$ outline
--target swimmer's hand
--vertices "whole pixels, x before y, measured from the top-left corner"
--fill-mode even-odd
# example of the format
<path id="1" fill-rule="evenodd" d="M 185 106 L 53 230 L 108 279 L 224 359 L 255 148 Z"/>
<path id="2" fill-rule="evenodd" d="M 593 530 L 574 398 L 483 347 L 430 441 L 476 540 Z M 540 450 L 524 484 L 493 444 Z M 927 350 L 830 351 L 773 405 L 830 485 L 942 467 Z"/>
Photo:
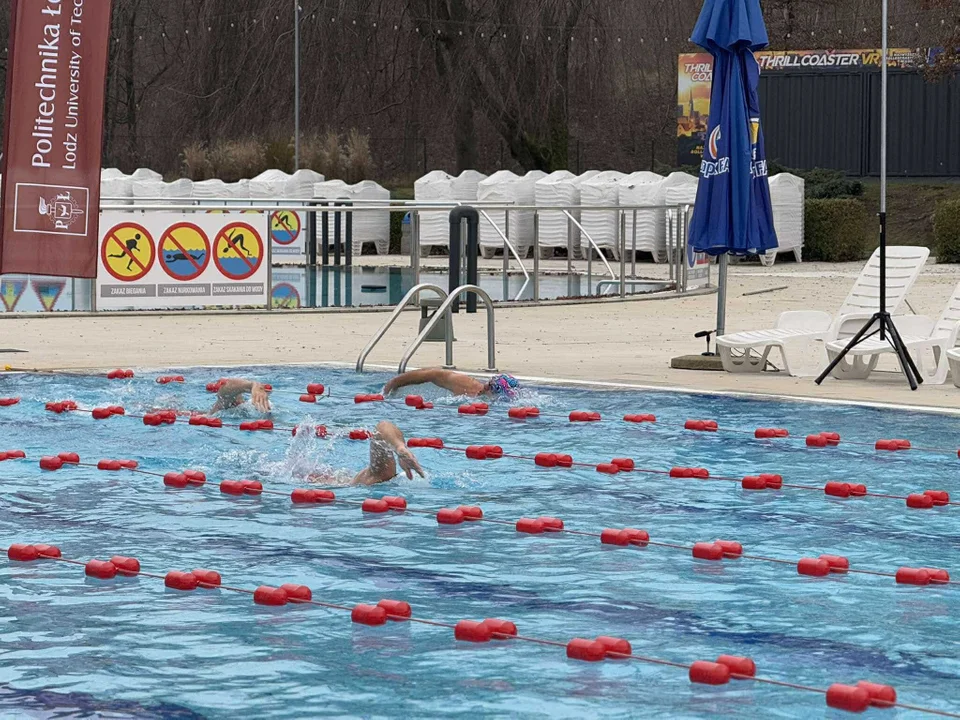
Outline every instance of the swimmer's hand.
<path id="1" fill-rule="evenodd" d="M 267 391 L 262 384 L 253 381 L 251 388 L 251 403 L 259 412 L 268 413 L 271 409 L 271 405 Z"/>
<path id="2" fill-rule="evenodd" d="M 396 452 L 399 465 L 404 471 L 408 479 L 413 479 L 415 471 L 421 478 L 425 477 L 424 472 L 417 459 L 407 447 L 402 445 L 396 448 Z"/>
<path id="3" fill-rule="evenodd" d="M 399 388 L 399 376 L 397 376 L 388 381 L 383 388 L 382 392 L 386 397 L 392 394 Z"/>

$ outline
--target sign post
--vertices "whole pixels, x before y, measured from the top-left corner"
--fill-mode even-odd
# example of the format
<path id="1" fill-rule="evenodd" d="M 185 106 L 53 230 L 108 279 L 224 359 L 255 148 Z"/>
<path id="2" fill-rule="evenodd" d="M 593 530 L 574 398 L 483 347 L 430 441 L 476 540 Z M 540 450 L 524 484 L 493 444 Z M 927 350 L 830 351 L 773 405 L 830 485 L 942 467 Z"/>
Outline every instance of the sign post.
<path id="1" fill-rule="evenodd" d="M 97 269 L 101 153 L 106 71 L 110 29 L 111 0 L 12 0 L 6 93 L 4 143 L 0 208 L 0 273 L 12 272 L 87 278 L 95 278 Z"/>

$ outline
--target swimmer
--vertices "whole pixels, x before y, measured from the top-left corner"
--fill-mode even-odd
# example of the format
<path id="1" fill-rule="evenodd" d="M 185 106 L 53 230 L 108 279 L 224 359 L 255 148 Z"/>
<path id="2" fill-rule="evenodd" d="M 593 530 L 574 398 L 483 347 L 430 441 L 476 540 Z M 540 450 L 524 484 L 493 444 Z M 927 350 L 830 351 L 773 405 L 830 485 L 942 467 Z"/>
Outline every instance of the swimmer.
<path id="1" fill-rule="evenodd" d="M 503 397 L 511 400 L 517 397 L 521 388 L 518 380 L 510 375 L 498 375 L 485 383 L 462 373 L 436 368 L 406 372 L 390 380 L 382 390 L 386 396 L 404 387 L 428 383 L 449 391 L 455 395 L 463 395 L 475 397 L 485 396 L 494 398 Z"/>
<path id="2" fill-rule="evenodd" d="M 263 384 L 250 380 L 234 378 L 235 379 L 226 379 L 217 394 L 217 400 L 209 412 L 212 415 L 224 410 L 239 406 L 246 402 L 245 394 L 249 393 L 252 406 L 261 413 L 267 413 L 271 411 L 271 405 L 267 391 Z"/>
<path id="3" fill-rule="evenodd" d="M 403 470 L 407 478 L 412 480 L 415 471 L 420 477 L 424 477 L 424 472 L 416 457 L 406 446 L 404 435 L 395 424 L 383 420 L 378 425 L 375 433 L 370 441 L 369 465 L 352 479 L 351 485 L 372 485 L 392 481 L 398 474 L 397 465 Z"/>

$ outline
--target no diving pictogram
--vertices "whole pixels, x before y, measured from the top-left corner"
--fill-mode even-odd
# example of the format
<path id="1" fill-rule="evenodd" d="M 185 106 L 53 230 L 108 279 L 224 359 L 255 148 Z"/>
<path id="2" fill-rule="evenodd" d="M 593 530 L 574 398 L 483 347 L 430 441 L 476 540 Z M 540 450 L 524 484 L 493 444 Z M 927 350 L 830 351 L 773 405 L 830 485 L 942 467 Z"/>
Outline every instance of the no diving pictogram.
<path id="1" fill-rule="evenodd" d="M 108 273 L 116 279 L 125 282 L 132 282 L 142 279 L 152 268 L 156 255 L 153 238 L 145 228 L 137 224 L 128 222 L 117 225 L 106 233 L 101 244 L 101 260 Z"/>
<path id="2" fill-rule="evenodd" d="M 248 223 L 236 222 L 226 226 L 218 233 L 214 242 L 214 261 L 217 267 L 225 277 L 235 280 L 244 280 L 252 276 L 261 266 L 264 254 L 264 245 L 260 234 Z"/>
<path id="3" fill-rule="evenodd" d="M 272 214 L 271 219 L 271 236 L 273 241 L 281 245 L 288 245 L 294 243 L 300 235 L 301 229 L 301 221 L 298 213 L 285 211 L 279 211 Z"/>
<path id="4" fill-rule="evenodd" d="M 175 280 L 188 281 L 198 277 L 208 268 L 210 257 L 210 243 L 204 231 L 194 224 L 184 222 L 173 225 L 165 231 L 159 242 L 159 251 L 161 266 L 168 275 Z"/>

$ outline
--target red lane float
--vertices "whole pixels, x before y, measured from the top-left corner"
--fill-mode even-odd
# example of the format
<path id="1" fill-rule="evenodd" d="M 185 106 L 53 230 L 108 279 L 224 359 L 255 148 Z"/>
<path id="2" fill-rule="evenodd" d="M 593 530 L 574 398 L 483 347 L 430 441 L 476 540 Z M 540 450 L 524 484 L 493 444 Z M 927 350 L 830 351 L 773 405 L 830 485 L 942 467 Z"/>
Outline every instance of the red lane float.
<path id="1" fill-rule="evenodd" d="M 352 609 L 351 616 L 352 622 L 371 626 L 378 626 L 386 624 L 387 620 L 387 610 L 383 607 L 364 604 L 358 604 Z"/>
<path id="2" fill-rule="evenodd" d="M 694 683 L 713 685 L 721 685 L 729 683 L 731 676 L 731 670 L 729 666 L 718 662 L 700 661 L 696 661 L 689 667 L 689 680 Z"/>
<path id="3" fill-rule="evenodd" d="M 827 562 L 830 573 L 848 573 L 850 566 L 849 559 L 843 556 L 829 555 L 819 555 L 819 560 Z"/>
<path id="4" fill-rule="evenodd" d="M 674 467 L 669 471 L 669 475 L 671 478 L 694 479 L 708 479 L 710 476 L 709 470 L 702 468 L 696 468 Z"/>
<path id="5" fill-rule="evenodd" d="M 327 504 L 335 502 L 336 498 L 335 494 L 331 491 L 318 489 L 294 489 L 291 494 L 292 502 L 296 504 Z"/>
<path id="6" fill-rule="evenodd" d="M 901 439 L 892 439 L 888 440 L 877 440 L 874 448 L 879 451 L 902 451 L 911 449 L 912 446 L 910 441 Z"/>
<path id="7" fill-rule="evenodd" d="M 380 514 L 388 512 L 391 508 L 388 502 L 383 499 L 368 498 L 363 501 L 361 507 L 363 513 Z"/>
<path id="8" fill-rule="evenodd" d="M 8 451 L 0 452 L 0 462 L 10 460 L 21 459 L 25 459 L 26 455 L 24 451 L 20 450 L 10 450 Z"/>
<path id="9" fill-rule="evenodd" d="M 502 447 L 498 446 L 471 446 L 467 448 L 465 452 L 468 459 L 479 460 L 488 460 L 501 459 L 504 454 Z"/>
<path id="10" fill-rule="evenodd" d="M 692 547 L 692 554 L 695 559 L 714 561 L 719 561 L 723 559 L 724 555 L 724 550 L 722 546 L 716 543 L 698 542 Z"/>
<path id="11" fill-rule="evenodd" d="M 635 470 L 635 464 L 634 460 L 627 458 L 616 458 L 611 460 L 611 464 L 615 465 L 621 470 L 619 471 L 628 472 Z"/>
<path id="12" fill-rule="evenodd" d="M 175 383 L 185 383 L 185 378 L 181 375 L 177 375 L 173 376 L 162 376 L 157 378 L 156 381 L 158 384 L 165 385 Z"/>
<path id="13" fill-rule="evenodd" d="M 181 591 L 191 591 L 197 589 L 199 584 L 198 577 L 191 572 L 171 571 L 165 575 L 164 580 L 165 587 Z"/>
<path id="14" fill-rule="evenodd" d="M 863 712 L 870 706 L 871 700 L 870 693 L 865 689 L 861 687 L 839 684 L 830 685 L 826 694 L 826 703 L 830 707 L 851 712 Z"/>
<path id="15" fill-rule="evenodd" d="M 458 409 L 458 413 L 462 415 L 469 415 L 484 416 L 488 414 L 489 410 L 489 405 L 486 403 L 479 402 L 477 403 L 467 404 L 461 405 Z"/>
<path id="16" fill-rule="evenodd" d="M 491 641 L 493 633 L 491 626 L 483 622 L 479 622 L 468 620 L 462 620 L 456 623 L 454 630 L 455 638 L 460 641 L 473 642 L 478 643 Z"/>
<path id="17" fill-rule="evenodd" d="M 307 385 L 306 390 L 307 394 L 318 396 L 322 396 L 325 392 L 325 386 L 320 383 L 311 383 Z"/>
<path id="18" fill-rule="evenodd" d="M 21 398 L 17 397 L 11 397 L 7 398 L 0 398 L 0 407 L 8 407 L 16 405 L 20 403 Z"/>
<path id="19" fill-rule="evenodd" d="M 541 415 L 539 409 L 535 407 L 517 407 L 508 409 L 508 417 L 512 419 L 523 420 L 530 418 L 537 418 Z"/>
<path id="20" fill-rule="evenodd" d="M 428 448 L 441 450 L 444 449 L 444 441 L 439 438 L 412 438 L 408 440 L 408 447 L 413 448 Z"/>
<path id="21" fill-rule="evenodd" d="M 718 422 L 711 420 L 687 420 L 684 427 L 687 430 L 702 432 L 717 432 L 719 429 Z"/>
<path id="22" fill-rule="evenodd" d="M 934 499 L 932 496 L 925 494 L 909 494 L 906 499 L 906 504 L 908 508 L 917 509 L 929 509 L 934 507 Z"/>
<path id="23" fill-rule="evenodd" d="M 632 414 L 630 415 L 626 415 L 622 418 L 625 422 L 638 424 L 645 423 L 656 423 L 656 416 L 652 414 Z"/>
<path id="24" fill-rule="evenodd" d="M 257 432 L 258 431 L 270 431 L 274 430 L 274 424 L 272 420 L 255 420 L 253 421 L 246 421 L 241 423 L 239 427 L 241 431 Z"/>
<path id="25" fill-rule="evenodd" d="M 267 606 L 283 606 L 287 604 L 289 600 L 288 593 L 282 588 L 277 588 L 269 586 L 260 586 L 254 591 L 253 599 L 255 604 Z"/>
<path id="26" fill-rule="evenodd" d="M 363 441 L 368 440 L 373 436 L 370 432 L 364 429 L 356 429 L 350 431 L 349 435 L 349 439 L 355 441 Z"/>
<path id="27" fill-rule="evenodd" d="M 136 558 L 120 556 L 114 556 L 110 558 L 109 562 L 114 565 L 118 573 L 125 576 L 134 576 L 139 574 L 140 570 L 140 563 Z"/>
<path id="28" fill-rule="evenodd" d="M 568 658 L 588 662 L 598 662 L 604 660 L 606 656 L 607 650 L 604 644 L 596 640 L 592 640 L 581 638 L 575 638 L 566 645 L 566 653 Z"/>
<path id="29" fill-rule="evenodd" d="M 601 414 L 596 412 L 578 411 L 570 412 L 569 421 L 573 423 L 583 422 L 581 423 L 598 422 L 602 420 Z"/>
<path id="30" fill-rule="evenodd" d="M 412 618 L 412 609 L 408 602 L 386 599 L 382 599 L 376 604 L 387 613 L 387 620 L 397 622 L 401 622 Z"/>
<path id="31" fill-rule="evenodd" d="M 937 490 L 926 490 L 923 494 L 932 498 L 934 506 L 945 506 L 950 504 L 950 496 L 947 491 Z"/>
<path id="32" fill-rule="evenodd" d="M 133 371 L 131 370 L 116 369 L 111 371 L 107 373 L 106 378 L 112 380 L 133 378 L 135 376 Z"/>
<path id="33" fill-rule="evenodd" d="M 91 577 L 102 579 L 112 579 L 117 575 L 118 569 L 112 562 L 93 559 L 89 561 L 85 564 L 85 575 Z"/>
<path id="34" fill-rule="evenodd" d="M 385 398 L 382 394 L 357 394 L 354 399 L 355 404 L 375 403 L 380 402 L 384 402 Z"/>
<path id="35" fill-rule="evenodd" d="M 602 463 L 596 466 L 597 472 L 601 473 L 614 475 L 619 473 L 621 470 L 620 466 L 612 463 Z"/>
<path id="36" fill-rule="evenodd" d="M 558 467 L 571 468 L 573 464 L 573 458 L 569 455 L 550 453 L 538 453 L 533 460 L 538 467 L 551 468 Z"/>
<path id="37" fill-rule="evenodd" d="M 825 577 L 829 575 L 831 571 L 831 565 L 827 560 L 820 558 L 802 558 L 798 561 L 797 568 L 797 574 L 814 577 Z"/>
<path id="38" fill-rule="evenodd" d="M 544 532 L 544 524 L 540 519 L 526 518 L 521 518 L 515 523 L 516 531 L 520 533 L 531 534 L 540 534 Z"/>
<path id="39" fill-rule="evenodd" d="M 226 379 L 220 379 L 220 380 L 213 382 L 208 383 L 206 386 L 206 391 L 210 393 L 217 393 L 226 383 Z"/>
<path id="40" fill-rule="evenodd" d="M 473 522 L 483 520 L 483 512 L 481 508 L 477 506 L 459 506 L 456 510 L 462 514 L 464 521 L 469 521 Z"/>
<path id="41" fill-rule="evenodd" d="M 189 573 L 196 577 L 198 582 L 198 587 L 207 588 L 216 588 L 221 586 L 222 582 L 221 576 L 218 572 L 204 569 L 196 569 Z"/>
<path id="42" fill-rule="evenodd" d="M 773 439 L 790 437 L 788 430 L 780 428 L 757 428 L 754 435 L 756 439 Z"/>
<path id="43" fill-rule="evenodd" d="M 717 658 L 716 662 L 729 668 L 731 674 L 731 678 L 741 680 L 755 677 L 756 673 L 756 664 L 752 658 L 727 655 L 722 655 Z"/>
<path id="44" fill-rule="evenodd" d="M 45 456 L 40 458 L 39 462 L 39 466 L 42 470 L 51 471 L 55 471 L 61 469 L 65 463 L 62 458 L 54 456 Z"/>
<path id="45" fill-rule="evenodd" d="M 317 396 L 310 394 L 304 394 L 299 396 L 299 402 L 310 404 L 315 404 L 317 401 Z"/>
<path id="46" fill-rule="evenodd" d="M 457 525 L 462 524 L 465 520 L 465 514 L 459 509 L 444 508 L 438 511 L 436 517 L 438 524 L 445 525 Z"/>
<path id="47" fill-rule="evenodd" d="M 650 538 L 648 531 L 632 528 L 627 528 L 623 529 L 606 529 L 601 532 L 601 544 L 622 547 L 633 545 L 644 547 L 648 545 Z"/>

